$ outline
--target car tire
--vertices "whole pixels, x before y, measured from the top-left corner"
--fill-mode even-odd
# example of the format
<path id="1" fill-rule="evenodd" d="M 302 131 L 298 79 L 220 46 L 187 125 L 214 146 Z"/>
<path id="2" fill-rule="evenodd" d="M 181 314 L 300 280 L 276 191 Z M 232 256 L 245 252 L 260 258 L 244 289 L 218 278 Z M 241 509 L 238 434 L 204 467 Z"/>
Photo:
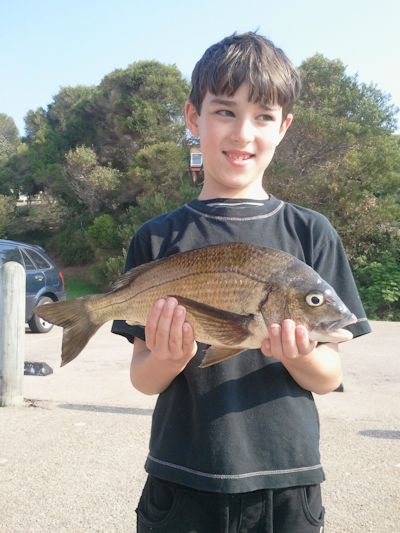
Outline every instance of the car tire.
<path id="1" fill-rule="evenodd" d="M 47 322 L 34 313 L 28 323 L 30 330 L 34 333 L 47 333 L 53 328 L 53 324 Z M 54 301 L 49 297 L 44 296 L 40 298 L 37 304 L 38 306 L 50 303 Z"/>

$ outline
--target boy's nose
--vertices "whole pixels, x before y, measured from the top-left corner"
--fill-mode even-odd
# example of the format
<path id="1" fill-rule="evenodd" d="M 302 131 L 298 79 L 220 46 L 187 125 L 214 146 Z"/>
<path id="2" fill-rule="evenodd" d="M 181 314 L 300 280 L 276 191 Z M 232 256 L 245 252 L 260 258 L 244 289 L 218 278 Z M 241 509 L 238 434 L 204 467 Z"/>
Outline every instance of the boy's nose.
<path id="1" fill-rule="evenodd" d="M 237 122 L 234 126 L 232 133 L 232 138 L 235 142 L 246 143 L 251 142 L 254 138 L 254 128 L 252 122 L 249 120 L 242 120 Z"/>

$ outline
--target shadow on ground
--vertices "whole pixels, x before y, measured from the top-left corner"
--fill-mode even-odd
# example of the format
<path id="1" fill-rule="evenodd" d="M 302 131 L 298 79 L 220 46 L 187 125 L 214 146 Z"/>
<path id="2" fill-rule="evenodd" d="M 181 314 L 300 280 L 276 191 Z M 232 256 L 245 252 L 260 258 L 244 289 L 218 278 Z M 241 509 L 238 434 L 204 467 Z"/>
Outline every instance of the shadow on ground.
<path id="1" fill-rule="evenodd" d="M 151 416 L 154 409 L 136 408 L 117 407 L 111 406 L 93 405 L 87 404 L 59 404 L 58 407 L 63 409 L 81 411 L 97 412 L 106 413 L 119 414 L 136 415 Z"/>
<path id="2" fill-rule="evenodd" d="M 388 439 L 393 440 L 400 439 L 400 431 L 392 430 L 374 430 L 370 429 L 372 430 L 364 430 L 359 432 L 360 435 L 374 438 L 383 439 Z"/>

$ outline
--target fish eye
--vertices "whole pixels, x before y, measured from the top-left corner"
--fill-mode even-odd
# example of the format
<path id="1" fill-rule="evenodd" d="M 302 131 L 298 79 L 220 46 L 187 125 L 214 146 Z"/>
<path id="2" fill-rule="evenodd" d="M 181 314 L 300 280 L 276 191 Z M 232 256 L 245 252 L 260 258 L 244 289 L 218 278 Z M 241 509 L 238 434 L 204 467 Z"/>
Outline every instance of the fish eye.
<path id="1" fill-rule="evenodd" d="M 318 292 L 314 292 L 307 294 L 305 299 L 306 299 L 307 304 L 312 307 L 317 307 L 323 304 L 325 300 L 324 296 L 322 293 Z"/>

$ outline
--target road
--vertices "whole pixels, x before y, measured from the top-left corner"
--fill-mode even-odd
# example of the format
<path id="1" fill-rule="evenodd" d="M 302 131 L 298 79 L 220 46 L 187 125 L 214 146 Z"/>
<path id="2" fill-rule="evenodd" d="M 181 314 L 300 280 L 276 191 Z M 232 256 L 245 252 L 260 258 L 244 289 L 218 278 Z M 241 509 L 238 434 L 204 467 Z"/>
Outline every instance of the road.
<path id="1" fill-rule="evenodd" d="M 5 533 L 89 533 L 93 532 L 124 533 L 135 531 L 135 508 L 145 476 L 143 469 L 155 399 L 133 391 L 129 381 L 130 345 L 125 340 L 110 333 L 107 324 L 96 335 L 78 358 L 66 367 L 60 368 L 61 329 L 55 328 L 47 335 L 26 334 L 26 361 L 46 361 L 55 371 L 47 377 L 24 376 L 25 407 L 0 407 L 0 532 Z M 327 518 L 326 533 L 398 533 L 400 520 L 400 413 L 399 404 L 400 382 L 400 323 L 372 322 L 374 333 L 342 345 L 345 391 L 316 398 L 321 420 L 321 451 L 327 477 L 323 487 Z"/>

